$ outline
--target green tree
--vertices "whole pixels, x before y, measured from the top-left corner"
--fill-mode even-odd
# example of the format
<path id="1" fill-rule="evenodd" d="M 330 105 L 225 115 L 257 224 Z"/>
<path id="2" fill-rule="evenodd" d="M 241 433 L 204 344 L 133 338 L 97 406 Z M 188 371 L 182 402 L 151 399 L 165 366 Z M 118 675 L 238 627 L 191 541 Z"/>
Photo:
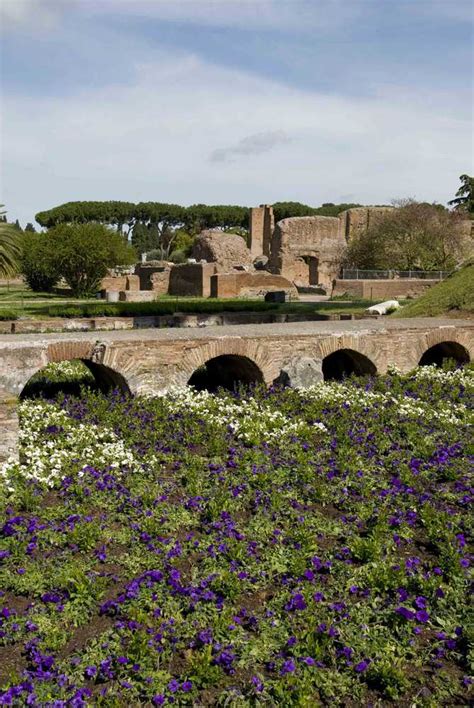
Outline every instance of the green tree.
<path id="1" fill-rule="evenodd" d="M 395 209 L 381 213 L 365 233 L 361 234 L 349 244 L 345 257 L 346 266 L 367 269 L 428 270 L 443 270 L 452 268 L 466 257 L 472 248 L 472 241 L 464 223 L 465 219 L 460 212 L 451 212 L 437 204 L 419 203 L 409 200 L 404 200 Z"/>
<path id="2" fill-rule="evenodd" d="M 18 263 L 21 252 L 20 235 L 17 229 L 6 221 L 6 213 L 3 209 L 4 205 L 0 205 L 0 276 L 7 277 L 14 275 L 18 272 Z"/>
<path id="3" fill-rule="evenodd" d="M 319 207 L 314 207 L 298 202 L 277 202 L 273 204 L 273 209 L 275 218 L 275 222 L 292 217 L 315 216 L 331 216 L 336 217 L 342 212 L 350 208 L 360 206 L 360 204 L 350 203 L 343 203 L 339 204 L 329 203 L 325 203 Z"/>
<path id="4" fill-rule="evenodd" d="M 22 252 L 20 260 L 20 265 L 21 271 L 30 289 L 36 292 L 50 292 L 56 284 L 60 276 L 59 268 L 55 258 L 55 252 L 48 233 L 44 232 L 37 233 L 26 229 L 21 239 Z"/>
<path id="5" fill-rule="evenodd" d="M 35 233 L 36 231 L 35 227 L 34 226 L 31 222 L 28 222 L 25 228 L 25 232 L 31 232 Z"/>
<path id="6" fill-rule="evenodd" d="M 467 211 L 474 219 L 474 177 L 471 177 L 466 174 L 460 176 L 461 185 L 457 191 L 454 199 L 448 202 L 448 204 L 454 206 L 455 210 Z"/>
<path id="7" fill-rule="evenodd" d="M 75 295 L 80 297 L 95 293 L 99 288 L 101 279 L 107 274 L 108 269 L 118 265 L 130 265 L 136 261 L 136 252 L 127 242 L 122 234 L 103 225 L 97 223 L 69 224 L 60 224 L 48 232 L 48 242 L 54 254 L 54 262 L 57 266 L 61 277 L 63 277 Z"/>

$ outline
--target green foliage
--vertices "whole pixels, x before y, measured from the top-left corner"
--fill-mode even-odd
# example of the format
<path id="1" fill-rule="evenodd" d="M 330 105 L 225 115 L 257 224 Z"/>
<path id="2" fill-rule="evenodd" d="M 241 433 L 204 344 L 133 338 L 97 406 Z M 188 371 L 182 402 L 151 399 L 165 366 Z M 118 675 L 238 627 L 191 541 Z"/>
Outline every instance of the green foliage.
<path id="1" fill-rule="evenodd" d="M 18 229 L 14 226 L 6 222 L 6 212 L 2 209 L 3 205 L 0 205 L 0 277 L 8 277 L 18 273 L 18 261 L 21 253 L 21 249 Z"/>
<path id="2" fill-rule="evenodd" d="M 350 203 L 332 204 L 334 203 L 326 203 L 319 207 L 313 207 L 297 202 L 277 202 L 273 204 L 273 209 L 276 222 L 286 218 L 294 217 L 311 216 L 319 215 L 320 216 L 331 216 L 336 217 L 342 212 L 353 207 L 361 206 L 360 204 Z"/>
<path id="3" fill-rule="evenodd" d="M 474 525 L 469 506 L 473 377 L 470 369 L 449 372 L 425 366 L 412 372 L 318 384 L 306 390 L 256 388 L 210 395 L 177 390 L 154 398 L 83 392 L 80 398 L 24 402 L 21 407 L 23 464 L 6 464 L 0 494 L 2 533 L 0 539 L 1 632 L 0 697 L 6 705 L 67 704 L 108 705 L 245 706 L 442 706 L 466 704 L 472 646 L 469 550 Z M 43 369 L 44 381 L 80 380 L 82 367 L 66 362 Z"/>
<path id="4" fill-rule="evenodd" d="M 177 249 L 170 254 L 170 261 L 176 264 L 181 264 L 186 262 L 187 261 L 187 257 L 185 251 Z"/>
<path id="5" fill-rule="evenodd" d="M 474 177 L 468 176 L 466 173 L 460 176 L 461 185 L 457 191 L 454 199 L 448 202 L 449 205 L 453 205 L 455 209 L 467 212 L 473 219 L 474 215 Z"/>
<path id="6" fill-rule="evenodd" d="M 9 321 L 18 319 L 18 315 L 14 310 L 8 309 L 0 309 L 0 321 Z"/>
<path id="7" fill-rule="evenodd" d="M 50 237 L 48 233 L 42 232 L 37 233 L 29 230 L 22 235 L 21 243 L 22 249 L 20 261 L 20 267 L 26 282 L 32 291 L 37 292 L 51 292 L 60 277 L 60 271 L 55 252 L 52 246 Z"/>
<path id="8" fill-rule="evenodd" d="M 463 217 L 461 213 L 448 211 L 440 205 L 415 202 L 408 200 L 400 203 L 397 208 L 380 214 L 364 233 L 353 239 L 349 244 L 345 259 L 347 266 L 369 269 L 428 270 L 446 270 L 452 268 L 470 253 L 472 243 L 462 226 Z"/>
<path id="9" fill-rule="evenodd" d="M 70 202 L 36 214 L 36 220 L 43 226 L 49 228 L 62 224 L 98 223 L 115 227 L 120 232 L 125 230 L 139 254 L 154 249 L 160 250 L 161 254 L 160 259 L 167 259 L 172 251 L 188 247 L 190 242 L 182 243 L 182 230 L 186 232 L 189 238 L 204 229 L 210 228 L 235 229 L 244 234 L 248 228 L 249 218 L 249 208 L 231 205 L 206 205 L 200 204 L 184 207 L 179 205 L 155 202 L 141 202 L 137 204 L 126 202 L 113 201 L 103 202 L 88 201 L 86 202 Z"/>
<path id="10" fill-rule="evenodd" d="M 177 300 L 171 298 L 154 302 L 134 303 L 121 302 L 117 303 L 96 302 L 86 303 L 79 305 L 56 305 L 48 308 L 48 316 L 55 317 L 73 318 L 77 317 L 128 316 L 156 316 L 172 314 L 176 312 L 189 313 L 246 312 L 262 312 L 277 309 L 279 305 L 262 301 L 230 299 L 226 300 L 183 299 Z"/>
<path id="11" fill-rule="evenodd" d="M 93 223 L 60 225 L 50 230 L 47 235 L 49 246 L 51 250 L 53 261 L 57 266 L 60 274 L 70 287 L 74 295 L 83 296 L 96 292 L 99 287 L 101 279 L 107 274 L 108 269 L 118 265 L 128 265 L 134 263 L 136 259 L 136 253 L 119 232 L 111 230 L 101 224 Z"/>
<path id="12" fill-rule="evenodd" d="M 435 316 L 455 311 L 474 313 L 474 261 L 455 272 L 447 279 L 432 287 L 420 297 L 394 313 L 393 317 L 412 317 Z"/>

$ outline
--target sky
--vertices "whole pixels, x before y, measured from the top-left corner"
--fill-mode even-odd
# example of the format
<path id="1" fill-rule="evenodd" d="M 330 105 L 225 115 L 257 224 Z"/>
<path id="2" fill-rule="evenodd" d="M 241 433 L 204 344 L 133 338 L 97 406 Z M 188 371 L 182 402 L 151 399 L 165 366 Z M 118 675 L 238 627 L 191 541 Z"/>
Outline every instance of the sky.
<path id="1" fill-rule="evenodd" d="M 34 221 L 34 214 L 70 200 L 110 200 L 253 205 L 278 201 L 299 201 L 315 206 L 325 202 L 384 204 L 406 197 L 446 203 L 457 190 L 461 173 L 472 173 L 473 23 L 474 4 L 469 0 L 0 0 L 2 125 L 0 202 L 6 205 L 9 220 Z"/>

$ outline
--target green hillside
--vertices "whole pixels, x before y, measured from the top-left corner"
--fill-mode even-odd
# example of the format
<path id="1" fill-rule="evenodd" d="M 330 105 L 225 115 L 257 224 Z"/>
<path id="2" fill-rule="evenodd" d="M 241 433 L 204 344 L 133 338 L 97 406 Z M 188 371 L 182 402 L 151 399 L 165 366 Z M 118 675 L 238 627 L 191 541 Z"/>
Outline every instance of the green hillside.
<path id="1" fill-rule="evenodd" d="M 471 261 L 444 281 L 432 287 L 422 296 L 399 310 L 394 316 L 401 317 L 417 317 L 459 313 L 474 314 L 474 261 Z"/>

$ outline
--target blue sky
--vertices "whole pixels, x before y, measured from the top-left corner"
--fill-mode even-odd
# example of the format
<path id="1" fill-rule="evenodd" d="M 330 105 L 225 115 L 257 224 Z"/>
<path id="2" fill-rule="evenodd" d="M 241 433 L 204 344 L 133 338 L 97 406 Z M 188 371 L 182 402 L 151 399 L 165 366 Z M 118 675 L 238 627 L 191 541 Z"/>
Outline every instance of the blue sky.
<path id="1" fill-rule="evenodd" d="M 12 219 L 32 220 L 36 212 L 69 200 L 106 199 L 255 204 L 289 199 L 315 204 L 348 200 L 376 204 L 410 196 L 445 203 L 457 189 L 459 174 L 472 171 L 472 2 L 458 0 L 2 0 L 2 198 Z"/>

